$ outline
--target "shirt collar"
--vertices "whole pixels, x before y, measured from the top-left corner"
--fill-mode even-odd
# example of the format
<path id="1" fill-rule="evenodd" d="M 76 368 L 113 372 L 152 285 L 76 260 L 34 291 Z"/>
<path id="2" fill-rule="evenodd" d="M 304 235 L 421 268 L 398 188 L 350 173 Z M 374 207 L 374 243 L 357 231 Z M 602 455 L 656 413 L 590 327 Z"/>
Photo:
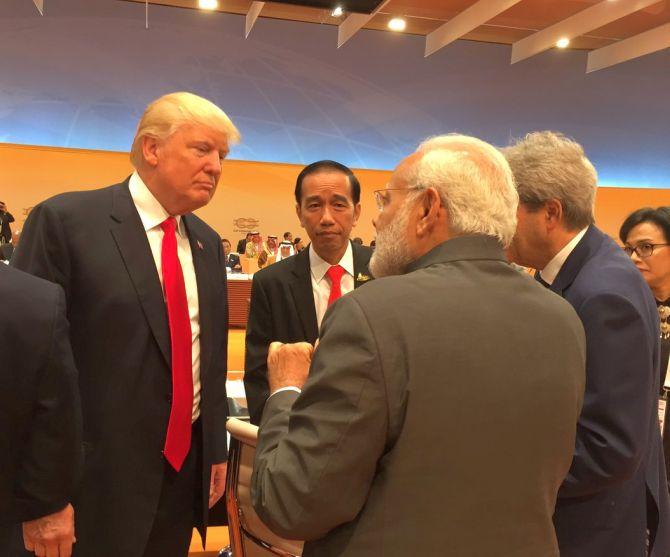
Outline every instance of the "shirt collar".
<path id="1" fill-rule="evenodd" d="M 323 279 L 331 265 L 320 257 L 316 252 L 310 243 L 309 250 L 310 267 L 313 278 L 319 283 Z M 351 243 L 352 242 L 348 241 L 346 251 L 338 263 L 349 275 L 354 276 L 354 272 L 353 253 Z"/>
<path id="2" fill-rule="evenodd" d="M 158 226 L 167 219 L 170 215 L 153 195 L 137 172 L 134 172 L 130 178 L 129 183 L 129 188 L 132 199 L 135 205 L 145 230 L 148 231 Z M 185 237 L 185 233 L 183 221 L 180 215 L 176 215 L 175 218 L 177 222 L 177 231 L 180 236 Z"/>
<path id="3" fill-rule="evenodd" d="M 548 284 L 551 285 L 558 275 L 562 267 L 572 251 L 574 250 L 585 234 L 588 228 L 588 227 L 583 229 L 564 246 L 551 260 L 540 273 L 541 278 Z"/>

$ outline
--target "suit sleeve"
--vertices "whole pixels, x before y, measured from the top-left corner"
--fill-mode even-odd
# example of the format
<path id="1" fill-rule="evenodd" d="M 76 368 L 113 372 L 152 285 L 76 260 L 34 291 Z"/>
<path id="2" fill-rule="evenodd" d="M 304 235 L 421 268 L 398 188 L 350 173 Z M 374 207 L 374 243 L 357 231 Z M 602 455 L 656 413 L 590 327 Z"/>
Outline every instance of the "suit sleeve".
<path id="1" fill-rule="evenodd" d="M 215 423 L 214 436 L 212 440 L 213 454 L 212 453 L 213 463 L 221 463 L 227 461 L 227 435 L 225 424 L 228 417 L 228 401 L 226 388 L 227 372 L 228 332 L 228 309 L 227 282 L 224 256 L 220 241 L 218 241 L 218 259 L 220 267 L 220 276 L 222 281 L 221 290 L 222 301 L 220 307 L 222 307 L 221 326 L 216 329 L 221 332 L 221 338 L 214 342 L 218 342 L 219 356 L 213 363 L 212 371 L 213 375 L 208 385 L 209 391 L 204 395 L 214 403 L 212 404 L 214 418 L 210 423 Z"/>
<path id="2" fill-rule="evenodd" d="M 250 311 L 248 316 L 245 347 L 245 364 L 244 385 L 250 417 L 253 424 L 258 425 L 269 393 L 267 374 L 267 358 L 269 346 L 272 341 L 272 318 L 268 297 L 261 281 L 255 276 L 252 283 Z"/>
<path id="3" fill-rule="evenodd" d="M 61 222 L 55 210 L 46 204 L 40 204 L 33 208 L 29 215 L 21 234 L 21 240 L 14 253 L 11 262 L 11 266 L 61 285 L 65 292 L 66 299 L 70 299 L 70 259 L 64 230 Z"/>
<path id="4" fill-rule="evenodd" d="M 81 413 L 76 370 L 70 345 L 68 325 L 65 315 L 65 299 L 59 287 L 57 302 L 54 306 L 52 335 L 44 366 L 37 376 L 36 392 L 37 396 L 25 450 L 19 466 L 16 485 L 17 515 L 22 522 L 51 514 L 65 507 L 72 499 L 80 477 L 82 464 L 81 441 Z"/>
<path id="5" fill-rule="evenodd" d="M 334 528 L 355 518 L 363 507 L 373 480 L 378 461 L 383 454 L 388 428 L 388 406 L 378 348 L 369 324 L 357 302 L 348 296 L 340 300 L 326 313 L 320 343 L 314 355 L 309 377 L 301 394 L 290 392 L 278 393 L 269 398 L 262 417 L 252 480 L 252 497 L 254 508 L 265 523 L 278 534 L 293 539 L 309 540 L 321 537 Z"/>
<path id="6" fill-rule="evenodd" d="M 559 497 L 579 497 L 593 494 L 630 478 L 638 467 L 648 442 L 651 414 L 656 412 L 657 394 L 655 387 L 654 346 L 644 319 L 630 301 L 619 295 L 607 294 L 590 298 L 578 309 L 586 334 L 587 353 L 586 362 L 587 374 L 583 408 L 577 424 L 576 447 L 570 471 L 559 491 Z"/>
<path id="7" fill-rule="evenodd" d="M 15 219 L 11 213 L 7 212 L 5 214 L 7 220 L 5 221 L 9 223 L 15 222 Z"/>

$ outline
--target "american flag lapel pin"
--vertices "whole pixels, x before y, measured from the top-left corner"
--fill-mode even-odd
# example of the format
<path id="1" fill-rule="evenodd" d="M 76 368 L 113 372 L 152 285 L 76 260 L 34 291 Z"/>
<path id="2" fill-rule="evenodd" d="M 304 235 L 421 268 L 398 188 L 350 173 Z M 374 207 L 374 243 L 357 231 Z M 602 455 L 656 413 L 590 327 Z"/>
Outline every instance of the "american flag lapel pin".
<path id="1" fill-rule="evenodd" d="M 200 250 L 204 250 L 203 244 L 202 244 L 200 240 L 196 240 L 196 243 L 198 247 Z"/>

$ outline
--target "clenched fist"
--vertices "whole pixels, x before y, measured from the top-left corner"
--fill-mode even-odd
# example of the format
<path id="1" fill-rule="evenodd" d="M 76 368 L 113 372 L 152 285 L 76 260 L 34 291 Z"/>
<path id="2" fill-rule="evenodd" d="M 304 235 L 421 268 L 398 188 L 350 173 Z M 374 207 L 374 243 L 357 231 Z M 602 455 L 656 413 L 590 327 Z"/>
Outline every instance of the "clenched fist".
<path id="1" fill-rule="evenodd" d="M 311 344 L 304 342 L 292 344 L 285 344 L 278 342 L 272 342 L 269 348 L 268 355 L 268 378 L 270 393 L 273 393 L 279 389 L 290 386 L 299 388 L 301 389 L 306 381 L 309 373 L 309 369 L 314 348 Z"/>

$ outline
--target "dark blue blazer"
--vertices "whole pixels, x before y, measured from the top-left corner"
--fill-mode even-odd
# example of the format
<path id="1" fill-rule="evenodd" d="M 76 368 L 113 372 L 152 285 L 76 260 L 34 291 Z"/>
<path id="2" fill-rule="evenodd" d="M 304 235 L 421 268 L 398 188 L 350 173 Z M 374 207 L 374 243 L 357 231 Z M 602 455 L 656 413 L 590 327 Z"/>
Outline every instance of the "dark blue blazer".
<path id="1" fill-rule="evenodd" d="M 0 553 L 3 557 L 15 554 L 8 545 L 11 536 L 18 535 L 19 523 L 48 515 L 60 510 L 73 500 L 81 470 L 81 411 L 77 386 L 77 374 L 68 336 L 68 325 L 65 312 L 65 297 L 60 287 L 0 263 Z"/>
<path id="2" fill-rule="evenodd" d="M 651 557 L 668 557 L 670 553 L 670 508 L 657 411 L 660 375 L 659 371 L 660 351 L 658 314 L 652 294 L 630 259 L 616 243 L 594 226 L 590 226 L 561 269 L 551 288 L 573 305 L 585 328 L 587 344 L 585 399 L 577 428 L 576 448 L 570 471 L 559 491 L 554 521 L 562 557 L 634 557 L 646 555 L 645 546 L 648 528 L 653 542 Z"/>

